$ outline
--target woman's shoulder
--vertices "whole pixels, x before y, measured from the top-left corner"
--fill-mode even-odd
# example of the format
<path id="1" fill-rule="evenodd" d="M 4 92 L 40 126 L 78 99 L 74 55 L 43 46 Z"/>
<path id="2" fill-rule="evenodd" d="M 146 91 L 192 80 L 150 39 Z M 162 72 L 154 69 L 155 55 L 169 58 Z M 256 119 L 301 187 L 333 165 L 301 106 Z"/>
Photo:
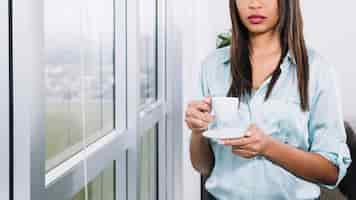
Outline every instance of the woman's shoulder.
<path id="1" fill-rule="evenodd" d="M 317 97 L 321 91 L 330 90 L 339 90 L 339 86 L 340 82 L 339 75 L 337 71 L 334 66 L 329 59 L 313 48 L 309 47 L 308 48 L 308 55 L 310 76 L 309 77 L 310 82 L 310 86 L 312 90 Z M 334 91 L 332 92 L 336 92 L 338 91 Z"/>
<path id="2" fill-rule="evenodd" d="M 320 82 L 320 81 L 324 82 L 328 79 L 333 77 L 337 75 L 334 66 L 328 58 L 323 55 L 318 51 L 314 48 L 309 46 L 307 48 L 309 64 L 310 72 L 310 78 L 315 81 Z"/>

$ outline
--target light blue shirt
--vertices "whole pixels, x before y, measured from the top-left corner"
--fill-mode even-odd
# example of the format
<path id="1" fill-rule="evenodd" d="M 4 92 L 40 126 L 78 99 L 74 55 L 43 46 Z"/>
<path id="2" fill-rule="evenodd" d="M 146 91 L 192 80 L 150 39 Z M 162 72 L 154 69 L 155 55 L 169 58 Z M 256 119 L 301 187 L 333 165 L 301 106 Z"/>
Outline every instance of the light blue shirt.
<path id="1" fill-rule="evenodd" d="M 329 160 L 337 166 L 339 170 L 337 185 L 320 185 L 330 189 L 335 188 L 344 176 L 351 161 L 350 154 L 346 142 L 346 137 L 338 85 L 334 69 L 316 52 L 308 47 L 308 54 L 310 66 L 309 97 L 310 107 L 309 111 L 303 112 L 300 107 L 295 61 L 289 52 L 282 62 L 280 76 L 274 87 L 268 100 L 264 103 L 264 98 L 271 76 L 265 81 L 249 100 L 242 102 L 239 112 L 239 118 L 236 124 L 243 128 L 247 128 L 253 122 L 268 134 L 280 141 L 305 151 L 317 153 Z M 319 197 L 320 193 L 319 185 L 309 182 L 297 177 L 281 167 L 260 156 L 253 159 L 246 159 L 233 154 L 230 147 L 218 144 L 216 140 L 209 139 L 215 158 L 215 164 L 212 172 L 205 185 L 206 189 L 219 200 L 277 200 L 314 199 Z M 200 76 L 199 89 L 200 98 L 207 96 L 226 96 L 231 83 L 229 57 L 230 59 L 230 46 L 213 51 L 203 62 Z"/>

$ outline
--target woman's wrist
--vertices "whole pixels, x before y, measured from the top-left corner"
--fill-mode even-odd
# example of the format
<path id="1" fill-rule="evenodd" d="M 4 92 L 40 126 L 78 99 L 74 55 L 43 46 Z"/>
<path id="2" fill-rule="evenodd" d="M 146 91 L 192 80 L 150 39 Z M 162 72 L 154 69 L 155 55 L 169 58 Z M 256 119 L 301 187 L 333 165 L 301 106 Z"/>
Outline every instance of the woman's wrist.
<path id="1" fill-rule="evenodd" d="M 272 158 L 275 151 L 275 148 L 278 147 L 279 143 L 277 140 L 270 136 L 267 136 L 268 140 L 267 138 L 266 146 L 262 152 L 262 155 L 267 158 Z"/>
<path id="2" fill-rule="evenodd" d="M 203 133 L 204 131 L 197 130 L 193 130 L 191 134 L 192 134 L 192 139 L 197 141 L 197 140 L 201 141 L 206 139 L 203 135 Z"/>
<path id="3" fill-rule="evenodd" d="M 197 137 L 195 136 L 202 137 L 202 135 L 204 131 L 202 130 L 192 130 L 192 136 L 193 136 Z"/>
<path id="4" fill-rule="evenodd" d="M 197 131 L 199 132 L 192 132 L 191 141 L 191 143 L 195 145 L 195 146 L 208 145 L 209 145 L 209 140 L 205 137 L 203 135 L 201 131 Z"/>

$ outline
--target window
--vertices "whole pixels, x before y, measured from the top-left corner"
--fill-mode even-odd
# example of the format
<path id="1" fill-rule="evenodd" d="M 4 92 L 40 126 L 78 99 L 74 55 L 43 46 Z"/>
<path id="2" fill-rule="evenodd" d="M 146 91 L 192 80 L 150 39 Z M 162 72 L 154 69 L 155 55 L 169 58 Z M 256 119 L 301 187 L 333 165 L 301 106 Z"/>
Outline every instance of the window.
<path id="1" fill-rule="evenodd" d="M 140 196 L 140 200 L 157 200 L 157 192 L 156 188 L 158 182 L 157 179 L 157 169 L 158 165 L 157 154 L 157 127 L 148 130 L 142 137 L 140 148 Z"/>
<path id="2" fill-rule="evenodd" d="M 140 0 L 140 36 L 139 40 L 140 44 L 140 79 L 140 104 L 147 104 L 151 103 L 156 100 L 157 96 L 157 60 L 156 56 L 157 42 L 157 14 L 156 7 L 157 5 L 156 0 Z"/>
<path id="3" fill-rule="evenodd" d="M 88 200 L 115 200 L 115 164 L 112 165 L 99 174 L 93 181 L 88 184 Z M 84 188 L 71 199 L 73 200 L 86 200 L 85 197 L 85 188 Z"/>
<path id="4" fill-rule="evenodd" d="M 178 125 L 173 129 L 169 123 L 177 120 L 174 116 L 168 119 L 169 112 L 178 113 L 179 98 L 175 98 L 174 104 L 168 102 L 167 71 L 165 66 L 166 42 L 166 1 L 162 0 L 135 1 L 125 0 L 49 0 L 43 1 L 27 0 L 12 1 L 15 15 L 13 15 L 13 35 L 4 36 L 5 40 L 12 38 L 13 73 L 7 74 L 10 70 L 5 67 L 1 86 L 6 88 L 10 82 L 7 78 L 13 78 L 13 102 L 8 102 L 15 107 L 7 117 L 17 122 L 11 126 L 14 151 L 14 188 L 15 200 L 49 199 L 54 200 L 82 200 L 88 193 L 88 200 L 176 199 L 172 196 L 178 193 L 173 190 L 173 174 L 168 168 L 175 169 L 174 157 L 168 154 L 170 137 L 167 137 L 166 130 L 180 131 Z M 12 98 L 5 96 L 3 103 L 5 111 L 9 111 L 6 101 Z M 0 146 L 7 148 L 3 143 L 10 140 L 4 139 Z M 82 177 L 88 177 L 88 181 L 84 182 Z M 4 117 L 3 124 L 9 124 Z M 6 66 L 5 59 L 0 60 Z M 10 16 L 4 12 L 5 18 Z M 4 8 L 12 7 L 5 4 Z M 0 51 L 0 57 L 5 52 Z M 4 173 L 8 174 L 5 167 Z M 1 40 L 3 36 L 0 30 Z M 9 117 L 13 112 L 13 118 Z"/>
<path id="5" fill-rule="evenodd" d="M 165 92 L 166 88 L 165 54 L 165 32 L 163 8 L 165 8 L 163 1 L 155 0 L 139 0 L 139 39 L 139 64 L 140 68 L 139 79 L 140 100 L 138 109 L 139 113 L 139 155 L 139 184 L 138 199 L 143 200 L 170 199 L 166 194 L 167 190 L 166 185 L 167 181 L 165 176 L 160 176 L 166 173 L 167 164 L 166 153 L 166 128 L 165 112 L 166 106 Z"/>
<path id="6" fill-rule="evenodd" d="M 82 149 L 83 134 L 88 144 L 107 134 L 114 129 L 114 51 L 114 0 L 88 1 L 84 6 L 81 1 L 59 0 L 47 0 L 45 4 L 45 26 L 45 64 L 44 68 L 45 80 L 45 102 L 46 162 L 47 171 L 64 161 Z"/>

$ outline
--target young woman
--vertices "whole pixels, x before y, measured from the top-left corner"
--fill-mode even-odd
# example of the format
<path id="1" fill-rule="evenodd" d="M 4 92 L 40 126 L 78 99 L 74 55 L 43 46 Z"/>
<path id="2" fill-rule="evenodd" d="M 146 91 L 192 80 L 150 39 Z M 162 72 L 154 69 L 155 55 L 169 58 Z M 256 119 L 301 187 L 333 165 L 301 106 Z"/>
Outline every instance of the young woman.
<path id="1" fill-rule="evenodd" d="M 200 100 L 190 102 L 186 111 L 186 123 L 192 131 L 190 148 L 192 164 L 197 171 L 209 177 L 205 185 L 206 189 L 219 200 L 247 200 L 318 199 L 320 194 L 320 186 L 334 189 L 343 177 L 351 161 L 347 146 L 339 95 L 334 69 L 326 63 L 322 57 L 306 46 L 303 35 L 302 17 L 299 0 L 230 0 L 230 12 L 232 23 L 232 39 L 231 46 L 214 51 L 203 63 L 200 84 Z M 211 114 L 211 100 L 212 96 L 225 96 L 240 98 L 239 111 L 242 117 L 235 126 L 246 127 L 246 135 L 242 138 L 218 141 L 201 136 L 215 118 Z"/>

